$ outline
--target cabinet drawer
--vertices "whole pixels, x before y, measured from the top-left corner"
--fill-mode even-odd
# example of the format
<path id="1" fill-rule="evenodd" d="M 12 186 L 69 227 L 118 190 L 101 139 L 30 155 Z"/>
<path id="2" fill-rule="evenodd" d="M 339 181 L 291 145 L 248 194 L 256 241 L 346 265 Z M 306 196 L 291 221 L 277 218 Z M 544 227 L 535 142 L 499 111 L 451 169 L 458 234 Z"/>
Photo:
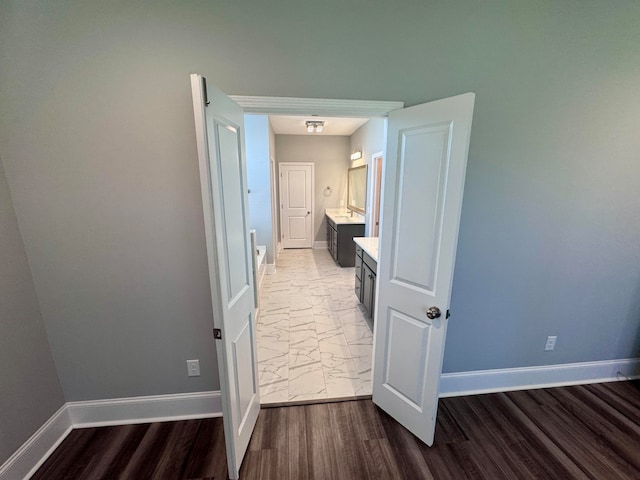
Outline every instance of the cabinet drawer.
<path id="1" fill-rule="evenodd" d="M 366 252 L 363 252 L 363 262 L 369 267 L 372 272 L 372 273 L 377 274 L 377 262 L 370 257 Z"/>
<path id="2" fill-rule="evenodd" d="M 357 244 L 355 246 L 355 251 L 357 256 L 362 257 L 363 251 L 361 247 Z"/>

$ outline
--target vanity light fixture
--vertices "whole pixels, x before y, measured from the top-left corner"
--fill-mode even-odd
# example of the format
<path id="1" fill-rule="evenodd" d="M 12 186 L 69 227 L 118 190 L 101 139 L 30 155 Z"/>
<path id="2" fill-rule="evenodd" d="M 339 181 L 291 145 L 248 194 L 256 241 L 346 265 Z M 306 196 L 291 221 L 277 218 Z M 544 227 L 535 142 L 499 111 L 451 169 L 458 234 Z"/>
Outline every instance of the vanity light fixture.
<path id="1" fill-rule="evenodd" d="M 321 133 L 323 130 L 324 125 L 324 121 L 306 121 L 305 123 L 307 132 L 310 133 Z"/>
<path id="2" fill-rule="evenodd" d="M 357 151 L 353 153 L 352 153 L 350 157 L 351 161 L 354 161 L 359 159 L 362 158 L 362 151 Z"/>

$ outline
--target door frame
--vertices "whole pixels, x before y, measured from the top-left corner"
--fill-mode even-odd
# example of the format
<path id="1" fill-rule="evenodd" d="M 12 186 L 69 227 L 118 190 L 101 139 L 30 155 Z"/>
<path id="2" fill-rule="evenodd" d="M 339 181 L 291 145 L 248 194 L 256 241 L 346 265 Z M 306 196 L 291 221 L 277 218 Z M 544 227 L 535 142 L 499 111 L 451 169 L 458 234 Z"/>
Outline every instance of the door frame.
<path id="1" fill-rule="evenodd" d="M 267 263 L 267 274 L 271 274 L 275 273 L 277 260 L 280 251 L 278 247 L 279 243 L 278 233 L 279 223 L 279 218 L 278 199 L 276 194 L 277 182 L 276 163 L 275 158 L 270 155 L 270 174 L 271 196 L 272 231 L 273 253 L 273 263 L 271 264 Z"/>
<path id="2" fill-rule="evenodd" d="M 309 247 L 300 247 L 303 248 L 308 248 L 312 249 L 315 241 L 315 233 L 314 229 L 315 225 L 315 163 L 311 162 L 278 162 L 277 172 L 279 181 L 278 196 L 280 205 L 279 212 L 280 212 L 279 219 L 280 240 L 284 249 L 284 241 L 283 243 L 284 234 L 282 225 L 283 221 L 283 213 L 282 192 L 283 186 L 282 182 L 283 178 L 280 168 L 281 165 L 294 166 L 311 166 L 311 205 L 310 210 L 311 214 L 311 238 Z"/>
<path id="3" fill-rule="evenodd" d="M 241 106 L 246 113 L 271 115 L 314 116 L 348 117 L 386 118 L 391 111 L 404 108 L 404 101 L 380 101 L 337 99 L 330 99 L 295 97 L 273 97 L 261 96 L 227 95 Z"/>
<path id="4" fill-rule="evenodd" d="M 370 164 L 368 181 L 370 182 L 368 205 L 369 205 L 368 213 L 369 221 L 369 228 L 367 232 L 368 236 L 379 236 L 379 229 L 376 235 L 373 235 L 375 227 L 374 220 L 376 216 L 380 216 L 381 199 L 383 186 L 382 179 L 384 171 L 385 159 L 385 151 L 380 151 L 372 154 Z M 380 185 L 375 181 L 378 176 L 380 177 L 381 181 Z M 384 140 L 384 147 L 386 151 L 386 137 Z M 376 208 L 376 196 L 379 200 Z M 377 160 L 381 159 L 379 166 Z"/>

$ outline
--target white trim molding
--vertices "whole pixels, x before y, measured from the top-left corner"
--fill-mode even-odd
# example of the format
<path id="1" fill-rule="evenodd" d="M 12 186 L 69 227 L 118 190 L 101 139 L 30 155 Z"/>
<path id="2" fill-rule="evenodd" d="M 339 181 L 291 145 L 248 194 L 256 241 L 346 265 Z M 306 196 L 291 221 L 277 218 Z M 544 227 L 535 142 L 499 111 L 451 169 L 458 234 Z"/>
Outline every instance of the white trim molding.
<path id="1" fill-rule="evenodd" d="M 149 396 L 74 402 L 68 402 L 69 415 L 74 427 L 92 427 L 182 420 L 200 418 L 217 417 L 222 415 L 221 391 Z"/>
<path id="2" fill-rule="evenodd" d="M 8 459 L 0 467 L 0 480 L 5 480 L 26 479 L 30 478 L 72 430 L 73 426 L 65 404 L 48 420 Z"/>
<path id="3" fill-rule="evenodd" d="M 159 422 L 216 417 L 222 416 L 221 391 L 216 391 L 201 392 L 86 401 L 67 402 L 4 463 L 0 467 L 0 480 L 29 479 L 74 428 Z"/>
<path id="4" fill-rule="evenodd" d="M 314 241 L 313 245 L 313 249 L 327 249 L 328 247 L 328 242 L 326 241 Z"/>
<path id="5" fill-rule="evenodd" d="M 360 100 L 309 98 L 254 96 L 230 95 L 233 100 L 241 106 L 246 113 L 260 114 L 318 116 L 351 117 L 387 117 L 389 112 L 405 107 L 403 101 L 384 101 Z"/>
<path id="6" fill-rule="evenodd" d="M 634 379 L 640 378 L 640 358 L 625 359 L 539 366 L 488 370 L 442 374 L 440 381 L 440 397 L 448 397 L 521 390 L 607 382 Z"/>

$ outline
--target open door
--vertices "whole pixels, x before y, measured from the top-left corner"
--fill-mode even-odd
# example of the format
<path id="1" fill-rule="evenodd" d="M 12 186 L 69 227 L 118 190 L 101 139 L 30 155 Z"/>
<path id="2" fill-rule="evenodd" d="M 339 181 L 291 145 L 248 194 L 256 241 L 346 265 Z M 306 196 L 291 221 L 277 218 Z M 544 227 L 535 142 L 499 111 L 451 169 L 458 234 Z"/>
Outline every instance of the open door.
<path id="1" fill-rule="evenodd" d="M 424 442 L 432 446 L 436 421 L 440 377 L 443 357 L 460 216 L 475 94 L 466 94 L 391 112 L 389 116 L 380 241 L 380 261 L 378 266 L 373 377 L 373 401 Z"/>
<path id="2" fill-rule="evenodd" d="M 216 343 L 222 399 L 224 428 L 229 475 L 231 479 L 239 479 L 239 470 L 258 416 L 260 407 L 258 373 L 255 341 L 255 310 L 247 206 L 248 202 L 244 138 L 243 111 L 237 104 L 211 85 L 207 86 L 204 77 L 192 73 L 191 81 L 202 194 L 204 219 Z"/>

